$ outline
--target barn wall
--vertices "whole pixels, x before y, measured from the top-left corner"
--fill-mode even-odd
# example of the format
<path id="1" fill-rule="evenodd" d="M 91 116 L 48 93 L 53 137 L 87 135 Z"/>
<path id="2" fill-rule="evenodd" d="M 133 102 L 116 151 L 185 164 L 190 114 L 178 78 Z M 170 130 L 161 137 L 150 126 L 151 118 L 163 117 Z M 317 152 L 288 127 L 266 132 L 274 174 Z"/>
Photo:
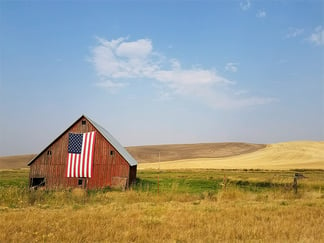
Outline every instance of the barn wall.
<path id="1" fill-rule="evenodd" d="M 30 178 L 46 178 L 46 187 L 50 188 L 63 187 L 78 187 L 78 178 L 66 178 L 66 168 L 68 149 L 68 132 L 81 133 L 96 131 L 95 127 L 90 122 L 83 118 L 75 123 L 71 128 L 60 137 L 31 164 L 30 169 Z M 86 188 L 92 189 L 95 188 L 100 188 L 108 186 L 113 186 L 114 183 L 118 183 L 118 178 L 122 178 L 127 182 L 127 186 L 132 179 L 129 178 L 130 175 L 134 176 L 134 171 L 130 170 L 130 166 L 127 162 L 109 142 L 97 131 L 96 133 L 93 160 L 92 178 L 85 178 Z M 82 120 L 86 120 L 86 124 L 82 124 Z M 136 169 L 135 171 L 135 179 L 136 177 Z"/>

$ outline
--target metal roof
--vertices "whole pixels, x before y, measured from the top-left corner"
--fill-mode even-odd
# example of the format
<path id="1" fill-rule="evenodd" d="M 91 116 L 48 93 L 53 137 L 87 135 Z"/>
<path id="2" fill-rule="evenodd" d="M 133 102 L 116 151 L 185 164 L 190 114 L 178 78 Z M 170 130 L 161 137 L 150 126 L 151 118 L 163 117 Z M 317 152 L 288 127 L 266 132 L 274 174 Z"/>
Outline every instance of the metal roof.
<path id="1" fill-rule="evenodd" d="M 98 130 L 98 132 L 102 134 L 105 138 L 121 155 L 129 164 L 130 166 L 134 166 L 137 165 L 137 162 L 128 152 L 109 132 L 101 126 L 88 117 L 84 115 L 83 115 L 79 118 L 70 126 L 60 135 L 53 141 L 43 150 L 31 160 L 28 164 L 29 167 L 44 151 L 45 151 L 57 140 L 64 134 L 76 123 L 81 119 L 84 117 L 85 118 Z"/>
<path id="2" fill-rule="evenodd" d="M 113 146 L 131 166 L 133 166 L 137 165 L 137 161 L 133 158 L 123 146 L 104 128 L 86 116 L 83 116 L 88 120 L 89 120 L 92 125 L 102 134 L 111 145 L 113 145 Z"/>

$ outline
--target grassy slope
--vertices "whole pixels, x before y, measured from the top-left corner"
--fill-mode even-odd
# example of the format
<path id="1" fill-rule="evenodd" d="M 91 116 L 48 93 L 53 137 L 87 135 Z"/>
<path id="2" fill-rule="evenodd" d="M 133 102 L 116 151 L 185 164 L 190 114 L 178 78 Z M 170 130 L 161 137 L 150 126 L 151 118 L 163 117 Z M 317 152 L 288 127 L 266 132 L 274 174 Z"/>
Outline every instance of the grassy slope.
<path id="1" fill-rule="evenodd" d="M 324 169 L 324 142 L 301 141 L 299 142 L 290 142 L 274 144 L 269 145 L 262 149 L 249 153 L 231 157 L 221 158 L 205 158 L 181 160 L 156 163 L 139 164 L 138 169 L 146 169 L 150 168 L 155 169 L 173 169 L 196 168 L 232 169 L 248 168 L 251 169 L 294 169 L 298 168 L 319 169 Z"/>

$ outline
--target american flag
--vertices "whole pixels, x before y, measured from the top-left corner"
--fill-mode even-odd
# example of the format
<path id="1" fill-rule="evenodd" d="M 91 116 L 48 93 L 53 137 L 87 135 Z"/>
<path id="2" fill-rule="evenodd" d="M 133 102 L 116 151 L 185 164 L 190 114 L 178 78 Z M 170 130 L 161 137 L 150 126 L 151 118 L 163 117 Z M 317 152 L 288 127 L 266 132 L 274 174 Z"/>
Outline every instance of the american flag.
<path id="1" fill-rule="evenodd" d="M 77 134 L 73 133 L 69 133 L 68 152 L 67 166 L 66 175 L 68 177 L 87 177 L 91 178 L 92 170 L 92 164 L 94 144 L 95 136 L 95 132 L 89 132 L 87 133 Z"/>

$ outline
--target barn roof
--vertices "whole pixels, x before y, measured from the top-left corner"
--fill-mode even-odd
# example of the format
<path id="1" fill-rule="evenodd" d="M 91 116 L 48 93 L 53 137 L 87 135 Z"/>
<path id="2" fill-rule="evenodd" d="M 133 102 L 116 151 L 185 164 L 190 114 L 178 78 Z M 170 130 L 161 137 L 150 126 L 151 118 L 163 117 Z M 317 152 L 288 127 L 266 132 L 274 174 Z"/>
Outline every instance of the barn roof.
<path id="1" fill-rule="evenodd" d="M 133 158 L 123 146 L 104 128 L 89 118 L 85 116 L 86 119 L 104 136 L 108 142 L 115 147 L 115 148 L 124 158 L 131 166 L 137 165 L 137 161 Z"/>
<path id="2" fill-rule="evenodd" d="M 137 162 L 128 152 L 107 130 L 94 121 L 88 117 L 84 115 L 83 115 L 78 119 L 60 135 L 43 150 L 28 163 L 28 167 L 29 166 L 45 151 L 56 141 L 81 119 L 84 118 L 88 120 L 97 130 L 101 135 L 103 135 L 106 140 L 114 147 L 129 164 L 130 166 L 134 166 L 137 165 Z"/>

